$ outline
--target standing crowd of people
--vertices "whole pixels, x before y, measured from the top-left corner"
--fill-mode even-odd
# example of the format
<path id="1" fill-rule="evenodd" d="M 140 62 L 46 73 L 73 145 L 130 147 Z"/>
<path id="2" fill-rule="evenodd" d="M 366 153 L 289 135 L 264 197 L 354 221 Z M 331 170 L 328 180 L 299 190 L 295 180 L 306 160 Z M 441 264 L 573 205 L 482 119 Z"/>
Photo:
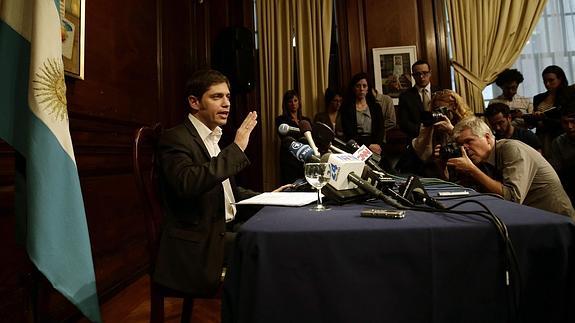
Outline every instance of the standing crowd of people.
<path id="1" fill-rule="evenodd" d="M 400 93 L 397 108 L 390 97 L 377 91 L 370 83 L 370 77 L 365 73 L 359 73 L 353 76 L 343 94 L 333 89 L 327 89 L 325 95 L 326 110 L 317 114 L 312 120 L 329 125 L 337 137 L 345 141 L 351 139 L 369 148 L 374 154 L 386 156 L 387 132 L 400 129 L 406 140 L 406 147 L 392 164 L 388 158 L 382 158 L 381 167 L 390 173 L 407 174 L 446 179 L 470 186 L 478 190 L 498 194 L 509 200 L 574 217 L 573 207 L 575 178 L 569 164 L 575 162 L 575 88 L 569 85 L 566 75 L 560 67 L 553 65 L 547 67 L 541 72 L 546 91 L 534 96 L 533 100 L 518 94 L 519 85 L 524 81 L 523 75 L 517 69 L 506 69 L 498 75 L 495 84 L 501 88 L 502 94 L 494 98 L 479 118 L 459 94 L 449 89 L 440 89 L 431 84 L 432 72 L 430 64 L 424 60 L 418 60 L 412 66 L 411 75 L 415 85 Z M 290 97 L 300 101 L 296 92 L 290 89 L 284 98 L 284 114 L 277 118 L 277 123 L 285 123 L 297 127 L 298 121 L 306 118 L 301 115 L 301 106 L 292 109 L 293 105 L 288 105 Z M 294 161 L 290 167 L 281 166 L 282 185 L 302 177 L 303 165 Z M 286 164 L 293 156 L 280 156 L 280 162 Z"/>

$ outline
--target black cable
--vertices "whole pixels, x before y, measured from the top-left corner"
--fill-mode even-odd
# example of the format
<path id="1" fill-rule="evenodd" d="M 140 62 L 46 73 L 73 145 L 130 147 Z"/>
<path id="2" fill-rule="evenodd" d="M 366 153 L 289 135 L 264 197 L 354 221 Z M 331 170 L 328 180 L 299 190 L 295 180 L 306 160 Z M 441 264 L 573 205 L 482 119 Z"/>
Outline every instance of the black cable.
<path id="1" fill-rule="evenodd" d="M 403 206 L 399 209 L 437 213 L 449 213 L 461 215 L 476 215 L 488 220 L 496 227 L 502 246 L 504 258 L 504 266 L 505 272 L 504 281 L 508 288 L 510 299 L 508 305 L 511 318 L 510 322 L 520 322 L 519 304 L 522 286 L 522 279 L 516 253 L 507 228 L 503 221 L 498 217 L 484 204 L 478 201 L 468 199 L 459 202 L 449 207 L 442 209 L 429 207 L 413 206 Z M 483 208 L 483 210 L 477 211 L 471 211 L 455 210 L 456 207 L 470 203 L 476 204 Z M 465 198 L 463 197 L 452 197 L 448 199 Z M 485 194 L 492 196 L 494 194 Z M 501 198 L 497 194 L 496 197 Z M 464 196 L 467 198 L 470 196 Z"/>

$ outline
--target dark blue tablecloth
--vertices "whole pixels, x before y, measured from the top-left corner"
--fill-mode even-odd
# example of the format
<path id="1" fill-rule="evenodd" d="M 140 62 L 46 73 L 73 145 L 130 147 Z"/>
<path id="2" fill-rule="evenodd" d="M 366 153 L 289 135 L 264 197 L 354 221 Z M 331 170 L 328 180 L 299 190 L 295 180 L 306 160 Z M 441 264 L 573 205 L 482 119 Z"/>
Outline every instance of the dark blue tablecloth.
<path id="1" fill-rule="evenodd" d="M 224 322 L 482 322 L 509 322 L 509 299 L 504 277 L 502 248 L 495 227 L 486 220 L 477 216 L 408 211 L 404 219 L 397 220 L 360 217 L 360 212 L 366 205 L 332 206 L 332 210 L 323 213 L 311 212 L 308 208 L 266 207 L 244 224 L 238 235 L 233 262 L 225 283 L 222 309 Z M 486 196 L 467 198 L 482 201 L 506 223 L 516 250 L 523 279 L 522 284 L 520 315 L 523 322 L 575 322 L 575 270 L 574 223 L 566 217 Z M 478 206 L 469 204 L 459 209 L 480 210 Z"/>

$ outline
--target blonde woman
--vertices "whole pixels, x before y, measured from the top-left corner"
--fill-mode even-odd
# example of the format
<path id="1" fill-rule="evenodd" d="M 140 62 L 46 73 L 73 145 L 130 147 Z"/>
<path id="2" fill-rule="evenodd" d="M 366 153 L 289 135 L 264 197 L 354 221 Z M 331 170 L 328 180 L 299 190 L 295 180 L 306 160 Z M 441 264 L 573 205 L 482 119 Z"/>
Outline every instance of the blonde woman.
<path id="1" fill-rule="evenodd" d="M 422 115 L 422 122 L 420 128 L 419 135 L 412 140 L 412 146 L 415 153 L 420 160 L 424 162 L 431 160 L 435 145 L 444 145 L 449 142 L 455 124 L 464 118 L 474 114 L 463 98 L 453 91 L 448 89 L 438 91 L 434 93 L 430 102 L 431 109 L 431 113 Z"/>

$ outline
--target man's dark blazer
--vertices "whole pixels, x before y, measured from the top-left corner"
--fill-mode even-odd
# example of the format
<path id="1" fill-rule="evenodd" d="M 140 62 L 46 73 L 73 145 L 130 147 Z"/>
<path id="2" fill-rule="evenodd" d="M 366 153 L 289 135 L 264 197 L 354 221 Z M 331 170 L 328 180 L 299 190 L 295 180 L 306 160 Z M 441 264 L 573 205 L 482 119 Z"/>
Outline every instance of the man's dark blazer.
<path id="1" fill-rule="evenodd" d="M 397 110 L 398 123 L 401 130 L 407 134 L 410 140 L 418 136 L 421 122 L 421 113 L 424 109 L 420 95 L 417 88 L 413 86 L 400 94 L 399 99 L 398 112 Z"/>
<path id="2" fill-rule="evenodd" d="M 217 157 L 211 158 L 207 149 L 197 131 L 187 117 L 184 123 L 168 130 L 161 137 L 158 146 L 160 188 L 166 214 L 153 276 L 154 281 L 162 285 L 199 296 L 213 295 L 219 284 L 224 259 L 225 223 L 224 193 L 222 182 L 229 177 L 237 201 L 258 194 L 251 191 L 236 187 L 232 177 L 250 164 L 243 151 L 234 143 L 221 150 Z"/>
<path id="3" fill-rule="evenodd" d="M 419 93 L 417 87 L 413 86 L 400 94 L 397 113 L 398 123 L 401 130 L 407 134 L 410 140 L 418 136 L 421 122 L 421 112 L 424 111 L 423 104 Z M 430 96 L 438 89 L 432 85 Z"/>

